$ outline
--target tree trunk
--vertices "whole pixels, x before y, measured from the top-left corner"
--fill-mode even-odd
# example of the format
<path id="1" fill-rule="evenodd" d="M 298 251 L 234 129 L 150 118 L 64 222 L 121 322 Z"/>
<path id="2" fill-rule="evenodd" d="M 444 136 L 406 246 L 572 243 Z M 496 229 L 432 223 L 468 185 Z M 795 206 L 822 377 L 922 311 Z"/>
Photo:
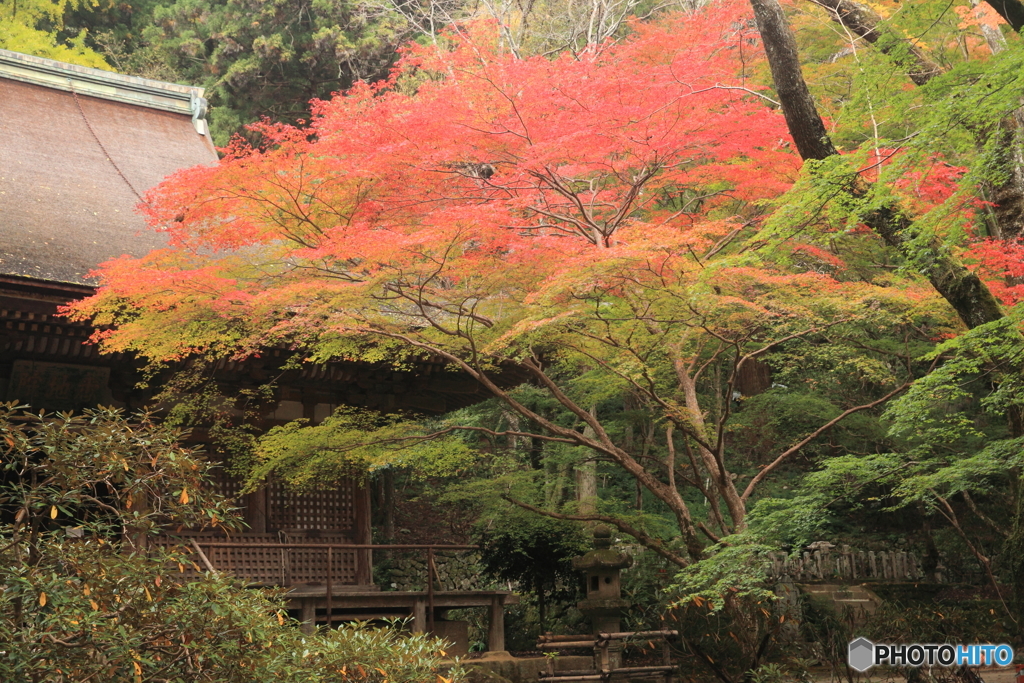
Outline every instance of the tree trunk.
<path id="1" fill-rule="evenodd" d="M 1019 110 L 1001 122 L 996 132 L 994 165 L 1003 172 L 1006 180 L 997 184 L 987 183 L 995 223 L 993 232 L 998 239 L 1013 239 L 1024 234 L 1024 155 L 1020 131 L 1024 128 L 1024 118 Z M 871 44 L 894 61 L 916 85 L 923 85 L 944 70 L 911 41 L 898 35 L 884 26 L 882 17 L 869 7 L 852 0 L 809 0 L 826 9 L 834 20 L 856 36 Z M 1006 48 L 1005 38 L 997 28 L 982 22 L 981 30 L 991 51 L 994 55 Z M 972 5 L 977 6 L 982 0 L 972 0 Z M 983 138 L 978 145 L 986 143 Z"/>
<path id="2" fill-rule="evenodd" d="M 794 140 L 800 156 L 804 159 L 824 159 L 837 154 L 803 78 L 795 38 L 777 0 L 751 0 L 760 34 L 761 34 L 775 86 L 790 133 Z"/>
<path id="3" fill-rule="evenodd" d="M 578 504 L 577 508 L 579 513 L 585 515 L 591 515 L 597 512 L 598 493 L 597 462 L 592 458 L 576 466 L 577 500 Z M 583 431 L 584 435 L 592 440 L 595 436 L 594 431 L 588 424 Z M 596 418 L 596 407 L 592 406 L 589 413 Z"/>
<path id="4" fill-rule="evenodd" d="M 536 587 L 538 610 L 538 618 L 540 633 L 542 634 L 546 632 L 546 604 L 544 587 L 542 578 L 537 578 L 536 583 Z"/>
<path id="5" fill-rule="evenodd" d="M 1001 549 L 1003 563 L 1006 567 L 1012 595 L 1012 606 L 1016 614 L 1024 616 L 1024 493 L 1019 470 L 1014 469 L 1012 473 L 1011 504 L 1015 507 L 1012 526 L 1009 534 Z M 1024 631 L 1024 618 L 1018 624 L 1018 634 Z"/>
<path id="6" fill-rule="evenodd" d="M 869 7 L 852 0 L 809 0 L 829 11 L 832 18 L 855 35 L 874 45 L 883 53 L 891 57 L 907 74 L 916 85 L 922 85 L 944 70 L 930 59 L 913 43 L 889 30 L 882 23 L 882 17 Z"/>
<path id="7" fill-rule="evenodd" d="M 395 539 L 395 523 L 396 501 L 394 475 L 394 471 L 389 467 L 383 470 L 381 481 L 381 499 L 383 510 L 383 532 L 385 540 L 390 543 Z"/>
<path id="8" fill-rule="evenodd" d="M 697 444 L 697 450 L 712 481 L 712 486 L 709 490 L 709 500 L 709 505 L 717 508 L 718 503 L 717 496 L 726 504 L 734 532 L 745 530 L 745 504 L 730 473 L 714 452 Z M 697 431 L 702 431 L 705 425 L 705 419 L 700 407 L 695 383 L 686 371 L 676 364 L 677 380 L 684 397 L 684 404 Z"/>
<path id="9" fill-rule="evenodd" d="M 804 160 L 821 160 L 837 153 L 830 140 L 804 81 L 795 40 L 778 0 L 751 0 L 758 26 L 790 131 Z M 915 237 L 912 222 L 898 207 L 887 206 L 872 211 L 862 219 L 891 246 L 915 260 L 937 291 L 943 296 L 970 329 L 1001 318 L 1003 314 L 998 302 L 981 280 L 957 259 L 945 253 L 939 244 L 934 245 L 925 261 L 908 252 L 907 243 Z M 858 178 L 847 188 L 851 195 L 861 198 L 867 194 L 867 188 Z M 822 137 L 814 142 L 812 131 L 820 131 Z"/>
<path id="10" fill-rule="evenodd" d="M 578 504 L 577 508 L 580 514 L 594 514 L 597 510 L 598 489 L 597 482 L 597 471 L 596 462 L 591 459 L 577 466 L 576 471 L 577 497 Z"/>
<path id="11" fill-rule="evenodd" d="M 988 4 L 994 8 L 1013 29 L 1019 33 L 1024 27 L 1024 4 L 1019 0 L 988 0 Z"/>

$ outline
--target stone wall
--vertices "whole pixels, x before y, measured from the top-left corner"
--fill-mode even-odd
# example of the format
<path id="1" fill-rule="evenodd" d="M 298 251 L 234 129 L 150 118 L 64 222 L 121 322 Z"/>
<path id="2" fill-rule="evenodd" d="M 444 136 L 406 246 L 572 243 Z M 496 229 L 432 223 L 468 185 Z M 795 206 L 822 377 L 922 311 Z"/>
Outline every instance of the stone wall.
<path id="1" fill-rule="evenodd" d="M 493 582 L 486 579 L 483 575 L 478 554 L 472 551 L 438 551 L 433 554 L 436 573 L 434 590 L 454 591 L 483 590 L 494 587 Z M 427 573 L 427 551 L 374 551 L 375 564 L 381 568 L 380 578 L 382 590 L 415 591 L 426 591 Z"/>

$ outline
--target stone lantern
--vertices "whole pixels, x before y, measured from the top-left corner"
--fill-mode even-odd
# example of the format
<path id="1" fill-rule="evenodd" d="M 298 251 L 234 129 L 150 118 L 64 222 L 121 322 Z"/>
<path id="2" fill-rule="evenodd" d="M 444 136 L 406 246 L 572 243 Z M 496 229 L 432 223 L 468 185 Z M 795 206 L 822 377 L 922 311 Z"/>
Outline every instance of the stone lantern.
<path id="1" fill-rule="evenodd" d="M 583 572 L 586 578 L 587 598 L 578 603 L 578 607 L 591 621 L 593 634 L 621 632 L 620 621 L 622 613 L 630 606 L 629 602 L 621 597 L 621 585 L 620 576 L 621 570 L 632 565 L 632 556 L 612 549 L 611 529 L 606 526 L 600 525 L 593 529 L 594 549 L 580 557 L 573 558 L 572 563 L 574 568 Z M 621 664 L 621 640 L 607 650 L 608 659 L 599 668 L 618 668 Z"/>

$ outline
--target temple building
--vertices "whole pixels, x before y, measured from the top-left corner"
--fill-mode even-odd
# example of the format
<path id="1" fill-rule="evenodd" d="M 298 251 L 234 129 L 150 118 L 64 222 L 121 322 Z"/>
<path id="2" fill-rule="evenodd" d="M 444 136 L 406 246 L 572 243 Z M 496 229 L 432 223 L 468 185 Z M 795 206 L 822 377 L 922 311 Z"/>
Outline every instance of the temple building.
<path id="1" fill-rule="evenodd" d="M 143 362 L 120 354 L 101 354 L 88 340 L 93 331 L 87 324 L 70 322 L 58 315 L 58 306 L 93 293 L 96 281 L 89 275 L 100 263 L 123 254 L 139 256 L 164 245 L 163 235 L 149 230 L 135 208 L 147 191 L 178 169 L 218 162 L 208 130 L 203 89 L 124 75 L 0 50 L 0 400 L 16 400 L 44 410 L 74 410 L 107 404 L 133 411 L 144 407 L 154 394 L 138 386 Z M 238 499 L 249 529 L 230 538 L 201 533 L 180 537 L 195 548 L 201 569 L 232 572 L 256 585 L 282 585 L 291 588 L 291 605 L 308 625 L 382 616 L 413 617 L 414 632 L 430 627 L 454 640 L 464 640 L 464 628 L 442 621 L 446 607 L 490 606 L 492 620 L 490 648 L 503 650 L 502 605 L 516 601 L 515 595 L 500 591 L 435 592 L 432 581 L 426 591 L 382 592 L 373 583 L 370 500 L 367 487 L 353 480 L 329 490 L 295 493 L 272 481 L 259 490 Z M 300 417 L 318 423 L 340 405 L 439 413 L 482 400 L 487 394 L 476 382 L 427 359 L 412 371 L 398 372 L 386 364 L 334 363 L 285 372 L 258 425 L 266 429 Z M 289 355 L 287 351 L 271 349 L 254 360 L 220 363 L 216 380 L 229 389 L 255 388 L 277 373 Z M 216 485 L 227 495 L 237 496 L 241 482 L 222 470 Z"/>

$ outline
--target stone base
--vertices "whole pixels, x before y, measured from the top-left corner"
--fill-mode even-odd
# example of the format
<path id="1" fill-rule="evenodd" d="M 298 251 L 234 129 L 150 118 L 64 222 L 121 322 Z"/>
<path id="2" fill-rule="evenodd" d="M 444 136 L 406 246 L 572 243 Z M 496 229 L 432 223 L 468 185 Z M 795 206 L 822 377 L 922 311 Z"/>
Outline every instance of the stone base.
<path id="1" fill-rule="evenodd" d="M 435 620 L 433 629 L 431 633 L 436 636 L 446 640 L 451 644 L 445 651 L 450 656 L 465 656 L 468 652 L 469 645 L 468 632 L 468 621 L 457 621 Z"/>
<path id="2" fill-rule="evenodd" d="M 547 672 L 548 658 L 544 657 L 519 658 L 510 656 L 508 652 L 489 652 L 479 659 L 465 662 L 468 683 L 537 683 L 539 673 Z M 554 659 L 555 672 L 588 669 L 593 668 L 593 658 L 589 656 L 560 656 Z"/>
<path id="3" fill-rule="evenodd" d="M 799 589 L 806 594 L 831 604 L 838 614 L 848 613 L 852 618 L 855 626 L 861 625 L 878 610 L 882 603 L 881 599 L 865 585 L 817 584 L 798 584 Z"/>

